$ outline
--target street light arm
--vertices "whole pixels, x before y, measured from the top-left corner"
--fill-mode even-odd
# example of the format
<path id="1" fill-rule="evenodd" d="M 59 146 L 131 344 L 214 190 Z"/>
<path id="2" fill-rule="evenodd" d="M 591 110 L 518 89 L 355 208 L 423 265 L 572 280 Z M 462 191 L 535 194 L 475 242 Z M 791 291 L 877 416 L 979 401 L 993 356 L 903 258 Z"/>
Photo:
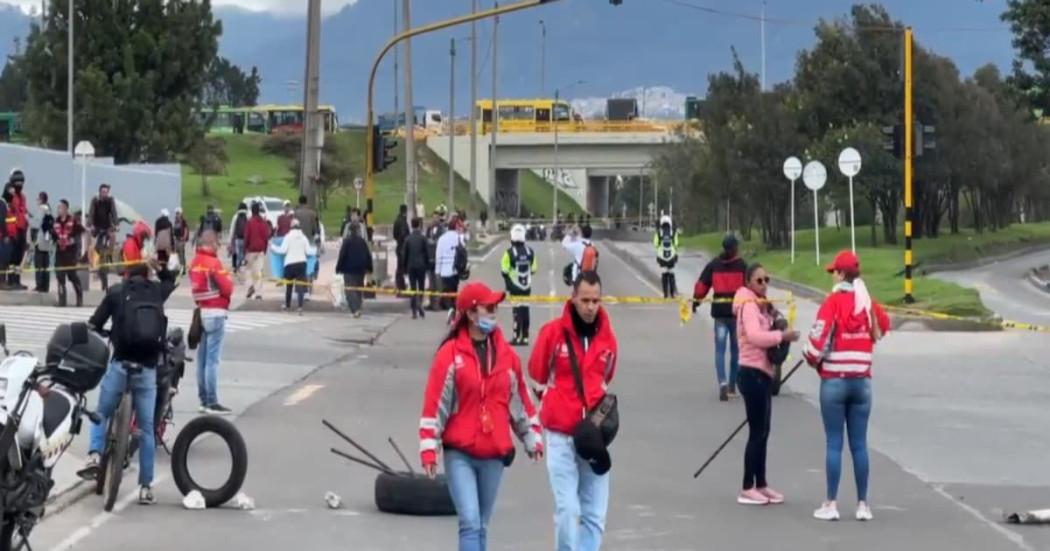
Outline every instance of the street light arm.
<path id="1" fill-rule="evenodd" d="M 379 65 L 386 54 L 397 44 L 412 37 L 479 20 L 496 17 L 500 15 L 553 3 L 559 0 L 523 0 L 511 4 L 450 19 L 431 23 L 405 31 L 389 39 L 376 57 L 371 68 L 368 84 L 366 132 L 366 153 L 370 153 L 375 144 L 373 142 L 373 124 L 374 84 Z M 374 176 L 375 168 L 370 154 L 366 154 L 366 191 L 368 214 L 367 224 L 372 227 L 372 202 L 374 198 Z M 411 127 L 407 131 L 415 131 Z"/>

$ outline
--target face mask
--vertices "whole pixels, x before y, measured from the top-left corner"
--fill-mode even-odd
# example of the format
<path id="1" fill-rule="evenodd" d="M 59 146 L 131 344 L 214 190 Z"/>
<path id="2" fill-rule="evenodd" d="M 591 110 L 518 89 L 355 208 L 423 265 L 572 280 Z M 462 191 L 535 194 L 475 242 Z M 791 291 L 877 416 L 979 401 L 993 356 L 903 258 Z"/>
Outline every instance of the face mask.
<path id="1" fill-rule="evenodd" d="M 477 324 L 478 328 L 483 334 L 487 336 L 492 334 L 496 329 L 498 327 L 498 323 L 495 317 L 479 317 Z"/>

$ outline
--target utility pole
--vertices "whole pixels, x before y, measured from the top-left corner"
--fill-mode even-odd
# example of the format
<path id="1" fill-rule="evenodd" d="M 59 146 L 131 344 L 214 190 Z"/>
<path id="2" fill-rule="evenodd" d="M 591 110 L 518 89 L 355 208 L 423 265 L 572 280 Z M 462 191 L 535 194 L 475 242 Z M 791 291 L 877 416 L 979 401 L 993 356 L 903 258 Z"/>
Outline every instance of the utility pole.
<path id="1" fill-rule="evenodd" d="M 317 208 L 317 195 L 315 187 L 320 174 L 321 153 L 324 128 L 318 112 L 319 94 L 319 70 L 321 19 L 321 0 L 309 0 L 308 7 L 307 52 L 304 85 L 304 119 L 301 160 L 300 165 L 300 191 L 307 199 L 308 205 Z"/>
<path id="2" fill-rule="evenodd" d="M 450 39 L 450 77 L 449 81 L 450 93 L 448 121 L 449 157 L 448 202 L 449 208 L 453 208 L 454 202 L 455 170 L 455 149 L 454 145 L 456 132 L 455 131 L 455 88 L 456 40 L 454 37 Z"/>
<path id="3" fill-rule="evenodd" d="M 905 135 L 904 146 L 904 195 L 905 217 L 904 229 L 905 237 L 905 251 L 904 260 L 905 266 L 904 296 L 905 303 L 914 303 L 912 274 L 913 260 L 912 236 L 913 194 L 913 157 L 914 153 L 913 87 L 913 32 L 911 27 L 906 27 L 904 34 L 904 66 L 905 80 L 904 131 Z"/>
<path id="4" fill-rule="evenodd" d="M 74 0 L 69 0 L 68 5 L 68 31 L 67 44 L 68 56 L 67 63 L 68 67 L 67 82 L 67 148 L 68 154 L 72 157 L 74 150 L 74 27 L 75 23 Z"/>
<path id="5" fill-rule="evenodd" d="M 394 130 L 398 128 L 397 120 L 400 111 L 399 106 L 399 95 L 400 93 L 398 80 L 399 76 L 399 46 L 395 45 L 394 50 L 393 92 L 394 102 L 393 110 L 394 116 Z M 393 4 L 393 35 L 397 36 L 399 28 L 398 5 L 398 0 L 392 0 Z M 415 212 L 413 205 L 411 212 Z"/>
<path id="6" fill-rule="evenodd" d="M 470 112 L 469 116 L 470 134 L 470 177 L 469 188 L 471 192 L 476 191 L 477 165 L 477 96 L 478 92 L 477 79 L 477 44 L 478 40 L 477 31 L 477 21 L 471 21 L 471 44 L 470 67 Z M 478 0 L 472 0 L 472 14 L 476 14 L 478 10 Z"/>
<path id="7" fill-rule="evenodd" d="M 546 94 L 545 80 L 546 76 L 546 49 L 547 29 L 544 20 L 540 19 L 539 24 L 541 27 L 541 59 L 540 82 L 540 93 L 538 97 L 543 98 Z"/>
<path id="8" fill-rule="evenodd" d="M 405 111 L 406 133 L 404 142 L 406 149 L 405 157 L 406 169 L 406 202 L 415 213 L 417 201 L 415 146 L 414 131 L 415 123 L 414 118 L 415 114 L 412 85 L 411 39 L 407 39 L 404 47 L 405 57 L 404 61 L 405 79 Z M 410 6 L 411 0 L 403 0 L 402 8 L 403 14 L 403 31 L 408 32 L 411 28 L 411 15 Z"/>
<path id="9" fill-rule="evenodd" d="M 496 161 L 497 136 L 499 121 L 499 112 L 497 103 L 498 93 L 498 38 L 499 18 L 497 15 L 493 20 L 492 49 L 492 107 L 490 143 L 489 164 L 489 197 L 490 201 L 495 196 L 496 184 Z M 498 0 L 495 4 L 495 9 L 499 8 Z M 498 209 L 498 205 L 494 205 L 495 207 L 494 212 Z"/>
<path id="10" fill-rule="evenodd" d="M 555 90 L 555 100 L 551 110 L 551 116 L 554 126 L 554 179 L 552 183 L 553 191 L 553 199 L 552 224 L 557 224 L 558 220 L 558 204 L 560 185 L 560 170 L 559 147 L 559 124 L 555 113 L 560 99 L 560 88 Z"/>
<path id="11" fill-rule="evenodd" d="M 766 15 L 766 2 L 763 1 L 761 16 L 761 91 L 766 91 L 766 33 L 765 29 Z"/>

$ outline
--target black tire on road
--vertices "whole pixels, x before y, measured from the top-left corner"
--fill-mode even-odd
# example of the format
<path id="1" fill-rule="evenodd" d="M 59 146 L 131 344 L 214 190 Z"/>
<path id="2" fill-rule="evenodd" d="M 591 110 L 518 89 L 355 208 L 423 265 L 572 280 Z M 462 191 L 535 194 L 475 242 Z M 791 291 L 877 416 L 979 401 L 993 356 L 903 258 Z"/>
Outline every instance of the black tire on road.
<path id="1" fill-rule="evenodd" d="M 174 482 L 184 496 L 194 490 L 200 491 L 208 508 L 218 507 L 233 499 L 240 490 L 246 477 L 248 462 L 247 448 L 242 436 L 234 424 L 223 418 L 212 415 L 204 415 L 196 418 L 188 423 L 178 434 L 172 452 L 171 462 Z M 203 433 L 214 433 L 225 442 L 231 454 L 232 466 L 230 476 L 224 484 L 217 488 L 204 488 L 193 479 L 188 467 L 188 454 L 192 443 Z"/>
<path id="2" fill-rule="evenodd" d="M 105 460 L 106 466 L 104 485 L 105 493 L 104 508 L 105 512 L 111 512 L 117 500 L 128 453 L 130 424 L 132 406 L 130 393 L 124 393 L 115 415 L 111 418 L 108 432 L 111 436 Z"/>
<path id="3" fill-rule="evenodd" d="M 375 504 L 380 511 L 395 514 L 419 516 L 443 516 L 456 515 L 456 510 L 451 498 L 445 475 L 439 475 L 432 480 L 423 475 L 418 474 L 400 473 L 396 475 L 380 473 L 375 480 Z"/>
<path id="4" fill-rule="evenodd" d="M 783 365 L 779 364 L 774 367 L 774 374 L 772 382 L 771 391 L 773 396 L 778 396 L 780 392 L 781 388 L 782 380 L 782 366 Z"/>

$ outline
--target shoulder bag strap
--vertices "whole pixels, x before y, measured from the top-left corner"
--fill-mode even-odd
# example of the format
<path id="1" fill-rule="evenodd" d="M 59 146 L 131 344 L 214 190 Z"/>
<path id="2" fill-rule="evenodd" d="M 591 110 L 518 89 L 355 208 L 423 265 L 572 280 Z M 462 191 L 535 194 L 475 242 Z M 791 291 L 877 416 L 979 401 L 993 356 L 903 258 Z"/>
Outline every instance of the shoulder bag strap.
<path id="1" fill-rule="evenodd" d="M 576 355 L 574 346 L 571 340 L 571 336 L 567 329 L 563 328 L 563 332 L 572 370 L 574 376 L 576 389 L 585 410 L 587 409 L 587 403 L 582 376 Z"/>

